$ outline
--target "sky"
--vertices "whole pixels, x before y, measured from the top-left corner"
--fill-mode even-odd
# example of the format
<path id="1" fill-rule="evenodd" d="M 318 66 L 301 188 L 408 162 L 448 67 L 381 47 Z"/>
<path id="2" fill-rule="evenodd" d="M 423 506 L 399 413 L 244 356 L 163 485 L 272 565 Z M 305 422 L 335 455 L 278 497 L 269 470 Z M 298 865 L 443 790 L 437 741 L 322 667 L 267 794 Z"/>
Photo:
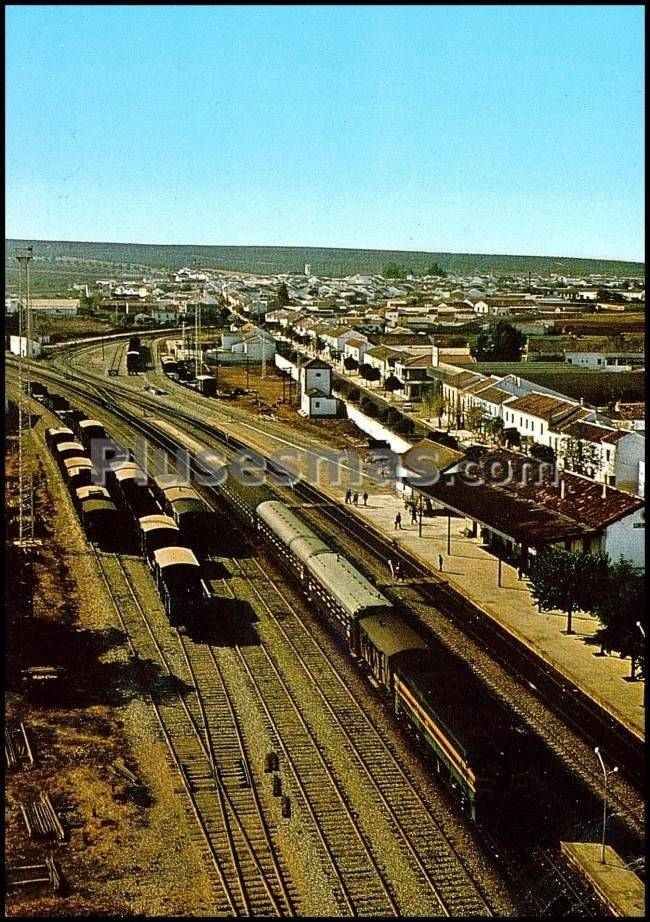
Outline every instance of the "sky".
<path id="1" fill-rule="evenodd" d="M 385 249 L 643 259 L 643 10 L 641 6 L 58 6 L 6 7 L 6 235 L 11 238 L 189 244 L 331 246 Z"/>

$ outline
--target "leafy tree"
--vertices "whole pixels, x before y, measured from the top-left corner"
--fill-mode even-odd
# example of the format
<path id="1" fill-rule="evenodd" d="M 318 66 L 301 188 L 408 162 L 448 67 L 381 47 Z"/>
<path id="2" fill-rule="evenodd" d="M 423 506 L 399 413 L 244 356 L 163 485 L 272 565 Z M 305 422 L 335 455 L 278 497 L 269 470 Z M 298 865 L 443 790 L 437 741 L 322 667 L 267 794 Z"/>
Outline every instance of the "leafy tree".
<path id="1" fill-rule="evenodd" d="M 447 277 L 447 273 L 441 268 L 437 262 L 436 262 L 427 269 L 424 274 L 430 276 Z"/>
<path id="2" fill-rule="evenodd" d="M 317 335 L 314 342 L 315 348 L 317 353 L 321 353 L 325 346 L 325 342 L 323 338 Z"/>
<path id="3" fill-rule="evenodd" d="M 501 442 L 503 438 L 504 428 L 504 423 L 502 417 L 490 417 L 485 424 L 485 430 L 488 435 L 497 441 Z"/>
<path id="4" fill-rule="evenodd" d="M 377 416 L 378 412 L 377 407 L 373 401 L 365 397 L 361 399 L 361 403 L 360 405 L 363 412 L 368 416 L 373 418 Z"/>
<path id="5" fill-rule="evenodd" d="M 603 556 L 583 552 L 572 552 L 551 547 L 538 554 L 533 560 L 529 570 L 529 576 L 533 598 L 541 611 L 561 610 L 567 614 L 566 634 L 572 634 L 572 616 L 575 611 L 591 609 L 593 602 L 593 588 L 601 579 L 603 568 Z"/>
<path id="6" fill-rule="evenodd" d="M 593 478 L 600 467 L 600 458 L 597 446 L 580 439 L 569 438 L 566 443 L 564 454 L 564 467 L 569 471 L 589 477 Z"/>
<path id="7" fill-rule="evenodd" d="M 441 423 L 441 418 L 444 412 L 446 406 L 446 402 L 442 394 L 430 387 L 423 395 L 423 404 L 426 416 L 430 418 L 437 416 L 439 426 Z"/>
<path id="8" fill-rule="evenodd" d="M 368 363 L 362 362 L 359 368 L 359 373 L 361 377 L 365 380 L 369 380 L 369 375 L 372 365 L 371 367 Z"/>
<path id="9" fill-rule="evenodd" d="M 473 353 L 479 361 L 506 362 L 519 362 L 526 342 L 526 337 L 516 328 L 505 321 L 498 321 L 495 326 L 487 331 L 482 332 L 477 336 L 476 343 Z"/>
<path id="10" fill-rule="evenodd" d="M 346 370 L 350 371 L 354 371 L 358 369 L 358 363 L 353 356 L 349 355 L 344 358 L 343 364 Z"/>
<path id="11" fill-rule="evenodd" d="M 360 390 L 354 387 L 349 390 L 348 399 L 354 403 L 358 403 L 360 399 Z"/>
<path id="12" fill-rule="evenodd" d="M 465 412 L 465 424 L 468 429 L 473 432 L 479 432 L 481 429 L 485 420 L 485 416 L 483 410 L 478 406 L 472 406 Z"/>
<path id="13" fill-rule="evenodd" d="M 637 678 L 637 666 L 645 658 L 645 647 L 644 638 L 636 623 L 644 616 L 646 609 L 645 581 L 642 571 L 628 560 L 622 558 L 613 564 L 609 564 L 593 588 L 590 609 L 598 618 L 601 624 L 596 636 L 601 646 L 601 651 L 612 650 L 619 652 L 622 657 L 631 657 L 630 679 Z"/>
<path id="14" fill-rule="evenodd" d="M 282 282 L 279 287 L 277 295 L 277 303 L 279 308 L 287 306 L 290 302 L 290 298 L 288 290 L 286 283 Z"/>
<path id="15" fill-rule="evenodd" d="M 384 384 L 384 389 L 393 392 L 402 388 L 402 381 L 393 374 L 391 374 L 385 379 Z"/>
<path id="16" fill-rule="evenodd" d="M 555 463 L 556 458 L 554 450 L 549 446 L 537 443 L 534 443 L 530 449 L 530 456 L 542 462 L 547 462 L 551 464 Z"/>
<path id="17" fill-rule="evenodd" d="M 378 368 L 368 364 L 363 365 L 367 369 L 365 377 L 369 381 L 379 381 L 381 378 L 381 374 Z"/>
<path id="18" fill-rule="evenodd" d="M 401 279 L 405 278 L 409 271 L 403 266 L 397 263 L 390 263 L 385 266 L 382 272 L 383 277 L 389 279 Z"/>
<path id="19" fill-rule="evenodd" d="M 521 442 L 519 431 L 513 427 L 505 427 L 502 433 L 503 441 L 508 448 L 519 447 Z"/>

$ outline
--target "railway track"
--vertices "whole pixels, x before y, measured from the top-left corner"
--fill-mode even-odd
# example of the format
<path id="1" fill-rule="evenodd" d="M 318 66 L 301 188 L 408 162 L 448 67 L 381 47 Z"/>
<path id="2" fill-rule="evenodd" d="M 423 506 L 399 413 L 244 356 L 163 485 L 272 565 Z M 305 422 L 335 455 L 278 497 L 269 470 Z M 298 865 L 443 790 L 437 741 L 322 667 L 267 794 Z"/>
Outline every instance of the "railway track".
<path id="1" fill-rule="evenodd" d="M 141 586 L 149 577 L 144 563 L 135 560 L 124 562 L 120 557 L 95 551 L 98 568 L 135 660 L 147 668 L 147 664 L 155 664 L 161 669 L 156 679 L 148 683 L 152 705 L 169 752 L 171 761 L 178 774 L 199 830 L 198 840 L 214 872 L 210 877 L 215 893 L 215 913 L 236 916 L 294 916 L 294 903 L 275 855 L 268 828 L 257 797 L 250 783 L 250 771 L 244 750 L 237 745 L 239 772 L 233 772 L 233 736 L 217 741 L 216 727 L 222 733 L 228 726 L 238 741 L 239 729 L 233 730 L 232 715 L 220 672 L 213 669 L 204 674 L 205 663 L 169 625 L 152 588 L 152 599 L 143 599 Z"/>
<path id="2" fill-rule="evenodd" d="M 490 916 L 492 911 L 425 802 L 374 722 L 357 701 L 316 641 L 310 629 L 295 606 L 255 558 L 233 561 L 234 565 L 266 611 L 318 694 L 332 720 L 344 737 L 366 780 L 369 789 L 383 807 L 389 822 L 423 888 L 432 894 L 440 910 L 447 916 Z"/>
<path id="3" fill-rule="evenodd" d="M 290 770 L 302 804 L 310 818 L 327 866 L 337 905 L 344 916 L 399 916 L 400 912 L 390 884 L 342 788 L 317 739 L 309 726 L 295 697 L 266 648 L 261 645 L 235 646 L 237 656 L 263 713 L 268 732 Z M 224 586 L 233 599 L 237 597 L 228 580 L 223 580 Z"/>
<path id="4" fill-rule="evenodd" d="M 316 514 L 335 526 L 349 539 L 362 546 L 376 563 L 385 560 L 387 555 L 400 560 L 402 576 L 418 578 L 417 595 L 427 605 L 442 612 L 458 630 L 484 650 L 522 687 L 522 695 L 507 699 L 515 711 L 530 720 L 528 705 L 523 711 L 516 702 L 532 698 L 540 706 L 551 710 L 546 720 L 563 722 L 586 743 L 571 747 L 550 729 L 542 730 L 551 746 L 562 759 L 589 779 L 594 791 L 600 789 L 601 780 L 592 764 L 590 743 L 599 742 L 612 759 L 624 765 L 630 779 L 637 788 L 643 773 L 644 757 L 638 739 L 605 713 L 583 693 L 541 661 L 530 651 L 522 650 L 522 645 L 474 609 L 470 602 L 451 590 L 414 557 L 363 522 L 308 483 L 302 481 L 294 486 L 294 493 L 309 504 L 308 515 Z M 621 788 L 617 778 L 612 784 L 611 793 L 620 815 L 638 833 L 644 821 L 644 804 L 638 797 Z M 227 452 L 235 450 L 244 443 L 178 410 L 175 416 L 197 430 L 220 442 Z M 152 407 L 152 401 L 132 391 L 127 399 L 144 407 Z M 100 384 L 100 396 L 105 404 L 115 399 Z M 154 403 L 158 416 L 171 411 Z M 111 411 L 126 419 L 128 415 L 114 406 Z M 145 428 L 141 419 L 134 422 L 143 432 Z M 565 701 L 571 701 L 570 714 L 566 711 Z M 409 599 L 408 604 L 417 611 L 418 605 Z M 80 386 L 66 385 L 77 392 Z M 160 433 L 153 437 L 160 441 Z"/>

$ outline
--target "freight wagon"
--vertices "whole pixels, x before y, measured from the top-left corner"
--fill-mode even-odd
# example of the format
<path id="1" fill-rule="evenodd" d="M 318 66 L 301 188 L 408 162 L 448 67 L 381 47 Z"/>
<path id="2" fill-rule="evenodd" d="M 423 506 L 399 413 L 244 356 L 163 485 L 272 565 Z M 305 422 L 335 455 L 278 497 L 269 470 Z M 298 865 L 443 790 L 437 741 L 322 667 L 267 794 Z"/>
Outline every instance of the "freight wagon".
<path id="1" fill-rule="evenodd" d="M 179 627 L 183 627 L 195 621 L 203 613 L 206 600 L 207 592 L 201 577 L 200 564 L 190 548 L 178 546 L 168 546 L 154 552 L 154 572 L 158 591 L 170 622 Z"/>

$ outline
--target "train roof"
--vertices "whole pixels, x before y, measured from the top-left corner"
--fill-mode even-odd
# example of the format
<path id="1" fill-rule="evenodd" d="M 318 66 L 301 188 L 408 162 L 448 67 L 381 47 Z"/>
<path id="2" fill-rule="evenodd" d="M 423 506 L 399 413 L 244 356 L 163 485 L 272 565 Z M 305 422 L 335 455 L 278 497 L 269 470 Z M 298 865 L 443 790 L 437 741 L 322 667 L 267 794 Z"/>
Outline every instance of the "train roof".
<path id="1" fill-rule="evenodd" d="M 92 461 L 88 457 L 82 456 L 76 456 L 64 460 L 64 467 L 69 471 L 73 468 L 92 468 Z"/>
<path id="2" fill-rule="evenodd" d="M 154 552 L 154 558 L 157 565 L 161 570 L 171 566 L 184 566 L 199 567 L 199 563 L 192 550 L 186 547 L 174 546 L 160 549 Z"/>
<path id="3" fill-rule="evenodd" d="M 336 553 L 330 552 L 318 554 L 309 558 L 306 565 L 309 570 L 350 616 L 355 617 L 363 610 L 370 608 L 391 607 L 390 601 L 366 579 L 347 559 Z"/>
<path id="4" fill-rule="evenodd" d="M 92 497 L 101 497 L 110 498 L 110 494 L 106 488 L 96 484 L 92 484 L 76 488 L 76 494 L 79 501 L 84 501 Z"/>
<path id="5" fill-rule="evenodd" d="M 110 469 L 117 481 L 132 479 L 137 479 L 146 482 L 146 476 L 137 463 L 130 461 L 125 461 L 115 465 L 111 465 Z"/>
<path id="6" fill-rule="evenodd" d="M 146 533 L 160 529 L 172 529 L 177 532 L 179 531 L 178 527 L 172 518 L 165 515 L 154 514 L 145 516 L 139 518 L 139 526 L 142 532 Z"/>
<path id="7" fill-rule="evenodd" d="M 259 504 L 257 508 L 257 514 L 289 549 L 293 553 L 304 563 L 315 554 L 331 552 L 330 548 L 317 536 L 305 522 L 291 511 L 282 501 L 268 500 Z"/>
<path id="8" fill-rule="evenodd" d="M 364 617 L 360 620 L 360 629 L 368 638 L 376 649 L 389 657 L 408 650 L 417 649 L 427 649 L 427 645 L 421 636 L 398 616 L 394 614 L 381 613 Z"/>
<path id="9" fill-rule="evenodd" d="M 115 513 L 117 510 L 115 504 L 109 499 L 93 497 L 85 500 L 81 504 L 82 512 L 86 515 L 107 512 Z"/>
<path id="10" fill-rule="evenodd" d="M 493 759 L 496 752 L 508 750 L 515 722 L 509 719 L 501 702 L 481 683 L 468 665 L 460 661 L 441 645 L 438 651 L 434 645 L 425 652 L 412 650 L 400 654 L 393 662 L 394 672 L 427 707 L 436 717 L 437 721 L 463 752 L 466 759 L 475 760 L 483 758 Z"/>
<path id="11" fill-rule="evenodd" d="M 99 421 L 95 419 L 90 419 L 86 418 L 79 421 L 79 428 L 99 427 L 104 429 L 104 425 Z"/>
<path id="12" fill-rule="evenodd" d="M 74 434 L 70 428 L 66 427 L 51 427 L 46 430 L 46 436 L 63 435 L 68 435 L 73 436 Z"/>
<path id="13" fill-rule="evenodd" d="M 84 453 L 85 449 L 81 443 L 74 441 L 70 441 L 68 442 L 63 442 L 59 443 L 56 447 L 56 452 L 61 454 L 65 451 L 73 450 L 77 450 Z"/>

